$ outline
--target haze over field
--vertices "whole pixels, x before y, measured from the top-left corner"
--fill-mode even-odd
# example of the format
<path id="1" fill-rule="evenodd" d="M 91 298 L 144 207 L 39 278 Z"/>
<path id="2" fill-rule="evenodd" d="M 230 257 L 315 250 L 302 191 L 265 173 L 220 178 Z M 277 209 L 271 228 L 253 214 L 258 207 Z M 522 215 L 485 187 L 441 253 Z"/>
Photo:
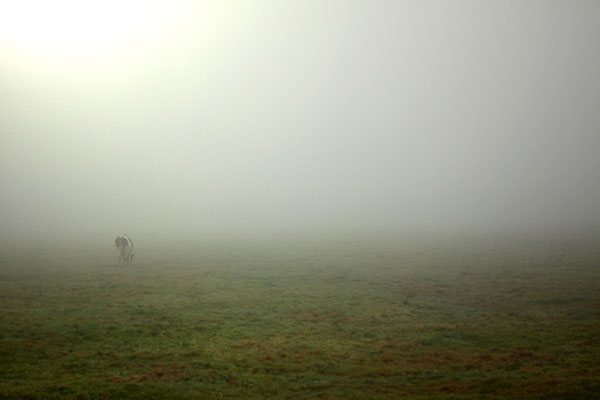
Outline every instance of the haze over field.
<path id="1" fill-rule="evenodd" d="M 72 1 L 2 3 L 0 13 L 0 239 L 109 235 L 158 236 L 175 232 L 194 235 L 267 234 L 428 229 L 499 229 L 595 227 L 600 223 L 600 1 L 331 1 L 102 2 L 92 6 Z"/>

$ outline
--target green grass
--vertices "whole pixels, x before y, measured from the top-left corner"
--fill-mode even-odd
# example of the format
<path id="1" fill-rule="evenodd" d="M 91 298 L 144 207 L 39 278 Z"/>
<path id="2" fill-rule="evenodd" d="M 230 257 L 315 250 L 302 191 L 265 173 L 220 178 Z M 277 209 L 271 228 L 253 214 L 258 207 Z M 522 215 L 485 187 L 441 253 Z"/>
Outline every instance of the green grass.
<path id="1" fill-rule="evenodd" d="M 414 242 L 355 241 L 340 243 L 198 245 L 182 248 L 138 243 L 132 268 L 116 267 L 116 257 L 109 241 L 106 247 L 63 251 L 47 248 L 7 249 L 0 252 L 0 398 L 45 399 L 99 399 L 103 398 L 174 399 L 267 398 L 272 399 L 361 399 L 600 398 L 600 248 L 597 241 L 469 240 Z"/>

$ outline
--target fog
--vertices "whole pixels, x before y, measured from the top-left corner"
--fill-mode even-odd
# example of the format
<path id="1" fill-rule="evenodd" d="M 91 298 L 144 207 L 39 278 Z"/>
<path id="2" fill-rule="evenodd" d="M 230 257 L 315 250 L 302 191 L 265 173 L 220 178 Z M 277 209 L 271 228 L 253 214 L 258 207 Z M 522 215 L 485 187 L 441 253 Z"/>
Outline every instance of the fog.
<path id="1" fill-rule="evenodd" d="M 0 230 L 1 240 L 106 236 L 127 233 L 135 237 L 317 234 L 335 234 L 382 231 L 491 231 L 517 229 L 554 230 L 600 226 L 600 1 L 311 1 L 139 2 L 124 15 L 101 8 L 86 9 L 64 1 L 45 8 L 41 16 L 31 7 L 0 12 Z"/>

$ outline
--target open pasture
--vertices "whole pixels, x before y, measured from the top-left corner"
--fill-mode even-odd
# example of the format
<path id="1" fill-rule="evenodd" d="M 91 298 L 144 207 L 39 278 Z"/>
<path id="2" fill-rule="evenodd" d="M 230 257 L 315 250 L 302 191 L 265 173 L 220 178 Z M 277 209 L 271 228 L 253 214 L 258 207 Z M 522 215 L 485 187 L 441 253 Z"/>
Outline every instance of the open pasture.
<path id="1" fill-rule="evenodd" d="M 7 248 L 0 252 L 0 398 L 47 399 L 85 399 L 118 398 L 158 399 L 285 398 L 367 399 L 590 398 L 600 398 L 600 247 L 597 240 L 495 240 L 354 240 L 331 242 L 215 244 L 201 243 L 167 246 L 136 241 L 135 260 L 130 268 L 119 267 L 109 238 L 104 248 L 98 244 L 67 251 L 49 247 Z"/>

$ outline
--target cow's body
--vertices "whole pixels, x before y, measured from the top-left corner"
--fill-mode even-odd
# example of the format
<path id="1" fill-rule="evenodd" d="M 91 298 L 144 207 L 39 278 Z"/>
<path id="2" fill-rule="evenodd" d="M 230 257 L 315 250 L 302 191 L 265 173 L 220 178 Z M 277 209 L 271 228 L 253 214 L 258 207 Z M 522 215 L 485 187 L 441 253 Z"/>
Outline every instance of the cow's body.
<path id="1" fill-rule="evenodd" d="M 130 266 L 133 256 L 133 244 L 131 240 L 128 235 L 119 235 L 115 240 L 115 245 L 116 245 L 119 256 L 118 260 L 120 265 Z"/>

